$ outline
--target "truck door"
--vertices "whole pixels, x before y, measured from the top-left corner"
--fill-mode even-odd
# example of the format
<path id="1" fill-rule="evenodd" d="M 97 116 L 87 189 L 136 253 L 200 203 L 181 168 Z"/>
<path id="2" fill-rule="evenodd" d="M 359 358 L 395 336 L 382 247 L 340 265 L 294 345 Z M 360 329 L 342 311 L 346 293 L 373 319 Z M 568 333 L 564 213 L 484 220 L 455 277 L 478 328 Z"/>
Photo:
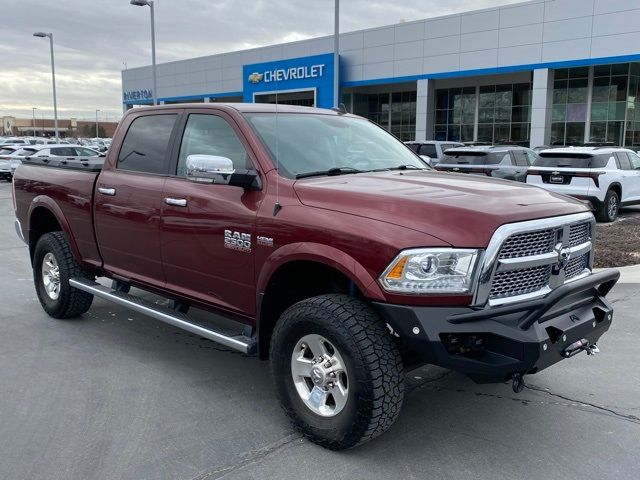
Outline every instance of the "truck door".
<path id="1" fill-rule="evenodd" d="M 261 191 L 249 191 L 239 187 L 220 184 L 195 183 L 185 178 L 185 164 L 187 156 L 195 154 L 217 155 L 231 159 L 236 169 L 255 168 L 258 164 L 235 123 L 223 112 L 192 110 L 184 113 L 182 135 L 175 144 L 171 176 L 167 178 L 163 194 L 162 217 L 162 253 L 168 289 L 235 313 L 250 315 L 255 314 L 254 253 L 256 239 L 255 228 L 257 210 L 263 196 Z"/>
<path id="2" fill-rule="evenodd" d="M 179 110 L 162 110 L 128 117 L 129 125 L 122 125 L 127 131 L 119 151 L 111 153 L 97 181 L 95 197 L 95 215 L 94 219 L 99 249 L 106 269 L 123 277 L 156 286 L 163 286 L 165 281 L 161 262 L 160 231 L 163 186 L 169 168 L 171 136 L 180 112 Z"/>

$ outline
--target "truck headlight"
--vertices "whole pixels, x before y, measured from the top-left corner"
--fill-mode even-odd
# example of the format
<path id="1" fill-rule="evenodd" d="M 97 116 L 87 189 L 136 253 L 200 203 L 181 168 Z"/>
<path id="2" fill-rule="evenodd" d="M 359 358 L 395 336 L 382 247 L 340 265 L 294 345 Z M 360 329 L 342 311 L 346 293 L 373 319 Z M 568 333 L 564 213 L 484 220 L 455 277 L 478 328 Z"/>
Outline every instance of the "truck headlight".
<path id="1" fill-rule="evenodd" d="M 429 248 L 403 250 L 385 270 L 379 279 L 384 289 L 394 293 L 424 294 L 431 293 L 469 293 L 472 289 L 472 280 L 478 256 L 478 250 L 472 249 Z"/>

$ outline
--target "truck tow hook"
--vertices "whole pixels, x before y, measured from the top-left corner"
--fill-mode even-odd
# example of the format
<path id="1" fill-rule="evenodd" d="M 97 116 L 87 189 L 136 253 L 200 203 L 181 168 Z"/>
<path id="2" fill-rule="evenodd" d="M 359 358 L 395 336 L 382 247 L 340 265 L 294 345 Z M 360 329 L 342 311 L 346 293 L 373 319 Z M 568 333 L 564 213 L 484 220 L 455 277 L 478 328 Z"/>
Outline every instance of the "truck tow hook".
<path id="1" fill-rule="evenodd" d="M 520 373 L 514 373 L 512 376 L 512 388 L 515 393 L 521 393 L 525 386 L 524 378 L 524 375 Z"/>
<path id="2" fill-rule="evenodd" d="M 563 355 L 565 358 L 569 358 L 582 351 L 585 351 L 589 355 L 594 355 L 600 353 L 600 351 L 597 344 L 591 344 L 584 338 L 571 344 L 563 350 Z"/>

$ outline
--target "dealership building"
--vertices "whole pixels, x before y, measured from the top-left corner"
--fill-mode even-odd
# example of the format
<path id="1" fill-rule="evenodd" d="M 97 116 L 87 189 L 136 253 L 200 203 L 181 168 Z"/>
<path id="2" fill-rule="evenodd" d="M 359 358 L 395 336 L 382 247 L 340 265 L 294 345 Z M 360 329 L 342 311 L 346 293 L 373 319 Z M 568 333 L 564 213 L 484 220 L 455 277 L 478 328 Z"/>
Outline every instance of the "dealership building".
<path id="1" fill-rule="evenodd" d="M 588 142 L 610 142 L 628 146 L 640 144 L 640 0 L 535 0 L 498 7 L 340 34 L 340 100 L 349 111 L 373 120 L 404 140 L 440 140 L 518 143 L 528 145 L 576 145 Z M 274 102 L 330 108 L 333 104 L 333 37 L 329 36 L 301 41 L 172 62 L 157 65 L 157 98 L 163 104 L 191 102 Z M 152 103 L 152 72 L 151 65 L 122 71 L 124 109 Z"/>

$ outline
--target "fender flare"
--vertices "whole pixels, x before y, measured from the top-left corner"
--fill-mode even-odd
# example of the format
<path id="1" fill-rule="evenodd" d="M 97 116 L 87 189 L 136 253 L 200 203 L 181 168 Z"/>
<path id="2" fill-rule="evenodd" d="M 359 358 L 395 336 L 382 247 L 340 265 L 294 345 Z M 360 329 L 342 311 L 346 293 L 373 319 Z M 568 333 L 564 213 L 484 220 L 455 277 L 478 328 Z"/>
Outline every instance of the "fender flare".
<path id="1" fill-rule="evenodd" d="M 261 269 L 256 282 L 256 291 L 260 295 L 265 293 L 270 280 L 275 272 L 282 266 L 292 261 L 310 261 L 326 265 L 339 271 L 351 280 L 366 297 L 372 300 L 385 301 L 381 288 L 376 281 L 364 267 L 352 257 L 343 251 L 331 246 L 317 243 L 300 242 L 285 245 L 272 253 L 266 260 Z"/>
<path id="2" fill-rule="evenodd" d="M 31 225 L 33 212 L 38 208 L 44 208 L 50 212 L 56 219 L 58 223 L 61 227 L 69 245 L 71 251 L 76 261 L 81 262 L 81 256 L 70 226 L 64 214 L 59 206 L 52 198 L 45 195 L 37 195 L 32 201 L 29 207 L 27 219 L 28 219 L 27 230 L 27 239 L 29 243 L 29 247 L 32 253 L 36 245 L 31 245 Z"/>

